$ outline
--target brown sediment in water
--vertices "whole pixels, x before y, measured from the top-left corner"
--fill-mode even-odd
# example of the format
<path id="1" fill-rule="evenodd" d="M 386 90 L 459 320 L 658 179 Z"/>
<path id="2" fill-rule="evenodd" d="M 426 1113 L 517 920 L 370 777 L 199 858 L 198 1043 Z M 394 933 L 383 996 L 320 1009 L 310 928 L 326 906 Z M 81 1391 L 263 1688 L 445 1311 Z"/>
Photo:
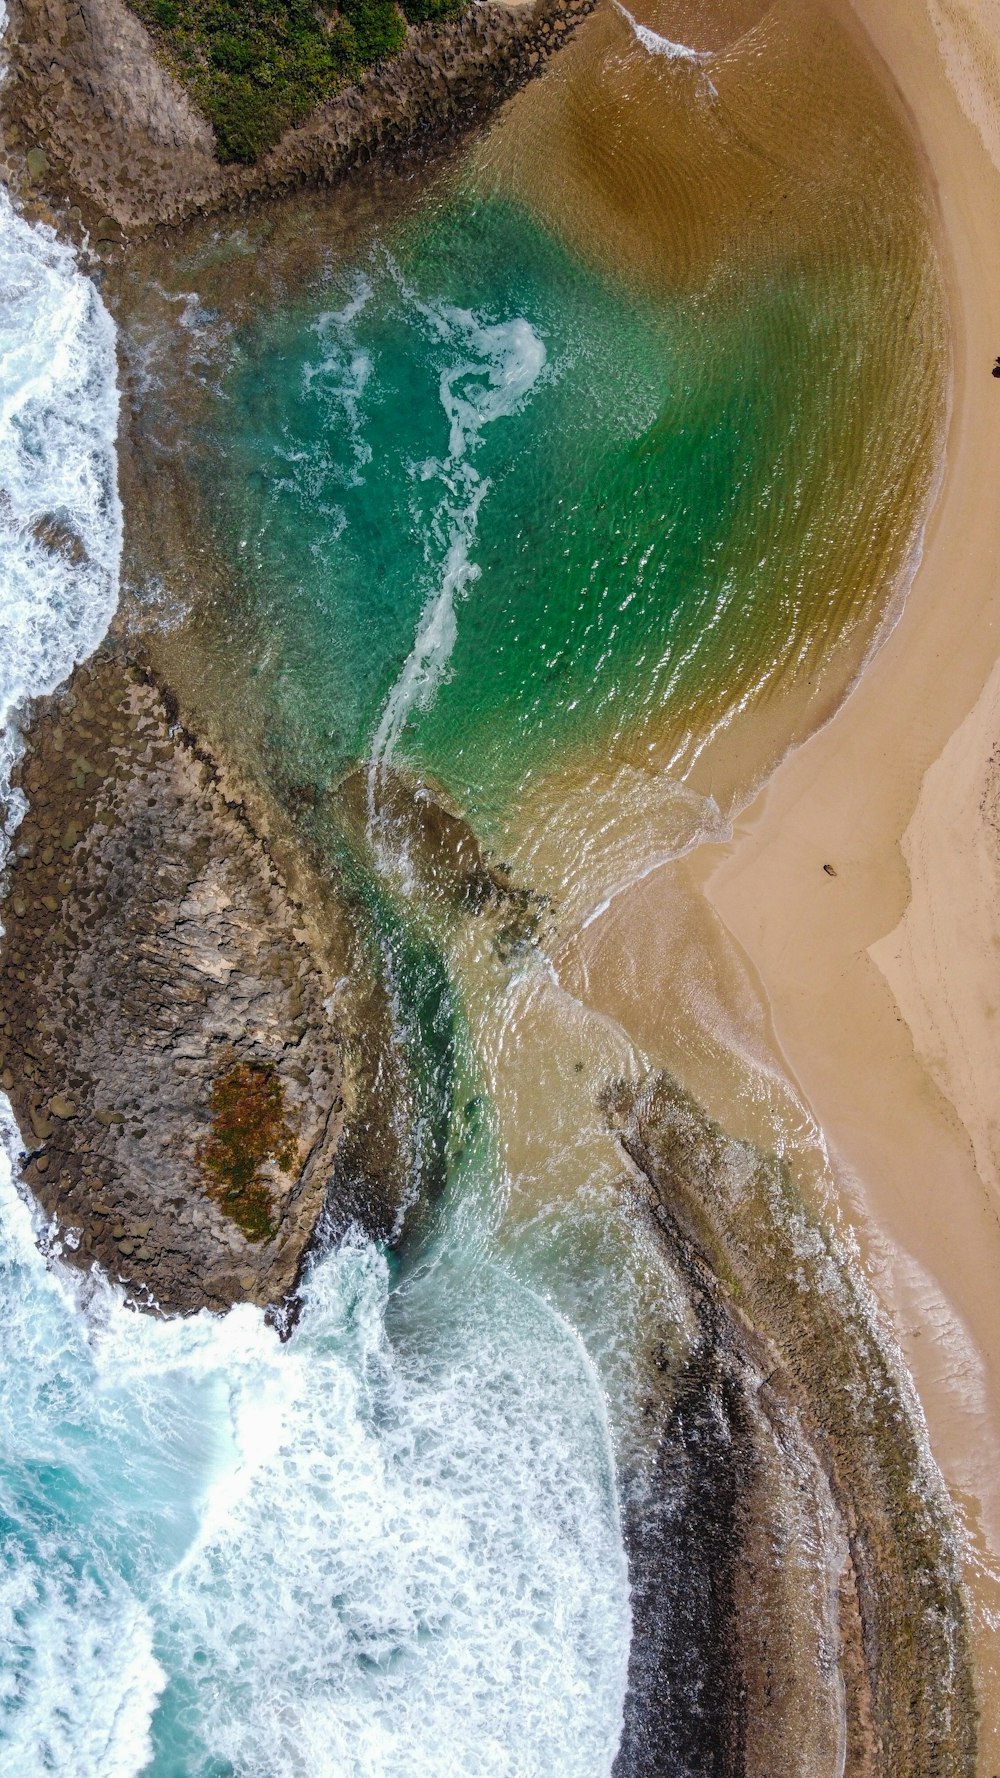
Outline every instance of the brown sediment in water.
<path id="1" fill-rule="evenodd" d="M 979 1772 L 995 1772 L 999 1736 L 996 1630 L 998 1554 L 998 1217 L 993 1195 L 995 868 L 996 614 L 995 387 L 989 375 L 1000 334 L 996 290 L 997 182 L 986 156 L 996 151 L 995 57 L 951 40 L 946 63 L 927 8 L 873 8 L 869 22 L 913 106 L 942 202 L 957 342 L 954 412 L 942 498 L 930 526 L 924 558 L 903 620 L 837 720 L 787 761 L 723 849 L 708 848 L 627 892 L 589 933 L 567 976 L 591 1005 L 622 1021 L 649 1053 L 667 1061 L 716 1115 L 760 1141 L 780 1097 L 782 1139 L 797 1176 L 859 1240 L 863 1264 L 890 1311 L 927 1416 L 932 1447 L 960 1510 L 981 1718 Z M 981 21 L 985 8 L 934 9 L 939 27 L 965 13 Z M 949 84 L 949 69 L 974 126 L 964 118 Z"/>
<path id="2" fill-rule="evenodd" d="M 1000 340 L 996 241 L 1000 227 L 998 67 L 994 8 L 977 0 L 900 4 L 856 7 L 910 106 L 935 182 L 946 232 L 946 263 L 956 339 L 953 411 L 942 492 L 907 608 L 898 627 L 835 722 L 789 759 L 737 826 L 732 844 L 695 860 L 695 875 L 767 1009 L 772 1064 L 793 1080 L 825 1132 L 831 1154 L 827 1187 L 858 1234 L 865 1262 L 891 1312 L 927 1417 L 933 1450 L 962 1513 L 981 1711 L 980 1772 L 990 1778 L 1000 1754 L 1000 1691 L 996 1631 L 1000 1594 L 1000 1314 L 1000 1232 L 995 1169 L 997 948 L 994 821 L 998 712 L 996 671 L 998 508 L 997 386 L 990 373 Z M 664 873 L 658 896 L 659 917 L 671 918 L 673 872 Z M 649 890 L 643 920 L 655 916 L 658 901 Z"/>
<path id="3" fill-rule="evenodd" d="M 656 1106 L 619 1099 L 626 1145 L 652 1185 L 653 1208 L 667 1213 L 669 1247 L 699 1299 L 701 1347 L 686 1376 L 651 1392 L 650 1418 L 662 1441 L 657 1500 L 663 1536 L 659 1554 L 649 1555 L 648 1522 L 632 1525 L 639 1630 L 634 1659 L 648 1670 L 630 1711 L 619 1773 L 666 1771 L 686 1747 L 714 1771 L 771 1778 L 800 1755 L 808 1676 L 835 1619 L 840 1642 L 835 1654 L 848 1692 L 848 1773 L 967 1772 L 971 1723 L 954 1560 L 945 1514 L 920 1521 L 925 1542 L 910 1570 L 901 1551 L 901 1499 L 916 1474 L 934 1497 L 911 1414 L 882 1359 L 865 1345 L 865 1368 L 846 1358 L 853 1401 L 872 1414 L 871 1377 L 885 1386 L 889 1431 L 902 1442 L 895 1468 L 885 1457 L 885 1424 L 847 1425 L 823 1399 L 843 1352 L 844 1325 L 810 1293 L 807 1312 L 785 1302 L 788 1278 L 761 1280 L 743 1244 L 734 1267 L 728 1230 L 705 1229 L 704 1213 L 734 1157 L 731 1145 L 661 1086 Z M 630 222 L 597 236 L 635 172 L 626 155 L 612 173 L 599 166 L 577 207 L 590 234 L 585 251 L 633 254 L 651 282 L 688 286 L 729 253 L 760 251 L 763 265 L 781 255 L 785 212 L 767 211 L 788 164 L 777 151 L 783 130 L 799 129 L 820 150 L 812 115 L 826 118 L 834 146 L 845 147 L 835 103 L 840 73 L 816 55 L 827 81 L 781 86 L 782 50 L 817 12 L 778 7 L 764 20 L 748 5 L 738 20 L 755 53 L 726 55 L 717 12 L 670 13 L 670 32 L 705 27 L 704 41 L 722 52 L 712 80 L 738 113 L 727 151 L 746 178 L 733 204 L 721 157 L 705 185 L 704 213 L 690 202 L 699 177 L 697 156 L 684 158 L 692 104 L 700 105 L 696 71 L 656 61 L 646 109 L 652 116 L 669 80 L 683 96 L 688 122 L 675 115 L 662 149 L 676 187 L 676 205 L 654 229 L 641 202 L 621 207 Z M 371 1012 L 370 1029 L 383 1021 L 368 1060 L 368 1118 L 339 1149 L 341 1202 L 370 1200 L 372 1159 L 382 1145 L 383 1177 L 406 1155 L 396 1086 L 383 1069 L 394 1038 L 383 999 Z M 836 1613 L 823 1601 L 803 1641 L 790 1623 L 798 1578 L 793 1561 L 773 1573 L 767 1564 L 774 1547 L 791 1548 L 783 1509 L 793 1490 L 797 1461 L 809 1470 L 808 1533 L 833 1564 L 841 1533 L 852 1555 L 838 1576 Z M 445 821 L 419 822 L 420 845 L 435 837 L 451 855 L 459 891 L 484 882 L 481 858 L 469 860 L 463 840 Z M 832 1713 L 810 1718 L 816 1762 L 836 1770 Z M 753 78 L 761 92 L 776 81 L 756 135 L 739 107 Z M 849 214 L 833 242 L 800 235 L 795 251 L 814 255 L 847 250 Z M 639 55 L 619 14 L 595 20 L 592 32 L 617 32 L 630 59 Z M 570 155 L 547 159 L 544 139 L 533 145 L 554 191 Z M 692 1700 L 682 1694 L 693 1668 L 705 1683 L 704 1697 Z M 324 803 L 322 786 L 302 785 L 302 810 Z M 577 156 L 587 135 L 578 118 L 567 140 Z M 797 69 L 819 42 L 801 30 Z M 785 745 L 792 725 L 787 710 L 776 717 L 775 732 Z M 930 1603 L 911 1640 L 906 1613 Z M 735 1316 L 720 1276 L 757 1331 Z M 847 114 L 854 128 L 869 122 L 859 102 Z M 818 706 L 803 695 L 802 724 L 814 720 Z M 876 97 L 871 100 L 877 127 L 889 131 Z M 883 1566 L 888 1580 L 885 1602 L 875 1596 Z M 788 213 L 803 230 L 807 204 Z M 810 1314 L 828 1337 L 822 1352 Z M 827 1486 L 839 1516 L 828 1522 Z M 912 202 L 906 182 L 893 200 Z"/>
<path id="4" fill-rule="evenodd" d="M 759 683 L 729 684 L 724 664 L 674 688 L 667 712 L 651 712 L 634 733 L 616 729 L 604 741 L 608 770 L 586 759 L 566 761 L 565 778 L 571 791 L 588 769 L 596 791 L 613 797 L 612 777 L 623 765 L 652 779 L 665 768 L 712 795 L 725 811 L 739 805 L 792 746 L 830 718 L 895 617 L 914 563 L 943 444 L 948 357 L 943 281 L 935 250 L 939 227 L 908 121 L 868 51 L 827 4 L 727 7 L 659 3 L 638 8 L 640 21 L 666 37 L 712 51 L 712 60 L 699 66 L 647 51 L 618 7 L 603 7 L 588 20 L 545 80 L 514 98 L 471 157 L 474 187 L 522 202 L 577 253 L 653 301 L 703 303 L 718 312 L 762 309 L 771 289 L 814 279 L 835 287 L 859 349 L 807 420 L 816 437 L 791 443 L 814 487 L 807 511 L 795 497 L 763 499 L 745 518 L 745 540 L 732 565 L 736 584 L 783 560 L 809 562 L 809 584 L 781 586 L 782 610 L 805 600 L 811 619 L 785 658 L 766 663 Z M 561 771 L 526 792 L 528 822 L 536 800 L 543 845 L 546 809 L 559 803 Z M 785 365 L 804 348 L 776 322 L 763 360 Z M 825 437 L 837 439 L 836 457 L 819 474 L 808 453 Z M 811 365 L 803 356 L 798 373 L 808 389 Z"/>
<path id="5" fill-rule="evenodd" d="M 827 13 L 778 7 L 736 47 L 707 70 L 744 102 L 753 79 L 772 82 L 756 138 L 745 116 L 730 165 L 746 179 L 746 205 L 711 167 L 702 193 L 693 140 L 700 130 L 721 166 L 721 120 L 709 118 L 701 71 L 652 57 L 639 71 L 650 92 L 641 128 L 630 130 L 621 63 L 641 56 L 623 19 L 606 11 L 589 22 L 545 85 L 516 99 L 477 156 L 476 177 L 521 196 L 573 245 L 612 270 L 631 265 L 646 289 L 693 289 L 729 275 L 728 255 L 766 264 L 881 253 L 890 290 L 895 263 L 885 247 L 892 218 L 907 214 L 914 226 L 898 262 L 901 298 L 872 320 L 886 331 L 887 381 L 850 396 L 887 404 L 876 452 L 849 454 L 844 476 L 880 489 L 904 523 L 881 555 L 862 510 L 845 516 L 844 572 L 868 606 L 868 621 L 830 666 L 829 641 L 821 684 L 800 661 L 798 679 L 783 676 L 704 753 L 686 782 L 732 810 L 791 746 L 834 713 L 906 583 L 936 465 L 944 370 L 941 288 L 932 254 L 938 230 L 924 192 L 919 156 L 866 51 Z M 977 1730 L 957 1533 L 904 1374 L 841 1253 L 829 1261 L 840 1295 L 824 1304 L 818 1276 L 800 1304 L 788 1292 L 788 1276 L 760 1279 L 780 1246 L 763 1214 L 743 1241 L 746 1276 L 735 1279 L 725 1233 L 707 1237 L 695 1220 L 721 1189 L 712 1169 L 737 1151 L 688 1105 L 683 1114 L 660 1103 L 650 1124 L 681 1133 L 687 1154 L 666 1156 L 685 1194 L 705 1283 L 726 1298 L 740 1281 L 742 1310 L 777 1351 L 788 1397 L 808 1425 L 810 1447 L 829 1483 L 849 1557 L 838 1609 L 847 1707 L 847 1772 L 973 1771 Z M 559 959 L 561 981 L 640 1043 L 662 1044 L 713 1096 L 713 1108 L 766 1148 L 773 1119 L 803 1189 L 828 1190 L 822 1137 L 787 1079 L 765 1007 L 748 1012 L 739 958 L 728 958 L 709 917 L 685 955 L 683 930 L 691 909 L 668 905 L 655 880 L 628 892 L 605 918 L 618 935 L 588 977 L 604 924 L 599 919 L 580 941 L 579 957 Z M 629 760 L 623 747 L 605 769 L 582 757 L 552 776 L 513 818 L 509 855 L 552 895 L 565 933 L 629 877 L 625 828 L 643 833 L 651 864 L 675 816 L 694 838 L 706 811 L 696 805 L 652 817 L 657 760 Z M 746 1658 L 751 1708 L 718 1712 L 717 1770 L 798 1770 L 794 1706 L 781 1729 L 764 1653 L 752 1646 L 767 1515 L 781 1488 L 764 1486 L 738 1533 L 731 1519 L 717 1537 L 718 1587 L 742 1601 L 719 1635 L 731 1651 L 722 1664 L 733 1684 Z M 631 1518 L 625 1502 L 637 1603 L 636 1692 L 627 1711 L 622 1771 L 655 1771 L 671 1705 L 656 1651 L 675 1599 L 668 1544 L 650 1556 L 649 1522 Z M 548 1136 L 576 1140 L 537 1093 L 520 1108 L 540 1118 L 529 1139 L 508 1131 L 519 1195 L 548 1184 L 535 1156 Z M 676 920 L 673 961 L 720 964 L 705 994 L 650 963 L 651 921 Z M 708 1455 L 724 1491 L 729 1460 L 745 1502 L 766 1465 L 731 1407 L 732 1456 Z M 793 140 L 816 176 L 785 211 L 766 206 L 793 167 L 777 151 L 769 166 L 755 146 L 778 150 Z M 682 768 L 695 760 L 705 735 L 694 716 L 689 737 L 670 736 L 669 750 Z M 687 9 L 661 7 L 638 16 L 674 39 Z M 913 316 L 913 294 L 926 331 L 911 358 L 897 324 Z M 866 150 L 878 132 L 883 159 L 865 204 Z M 647 170 L 662 139 L 672 174 L 657 189 Z M 660 1140 L 643 1123 L 644 1166 L 655 1172 Z M 696 1494 L 690 1521 L 680 1509 L 671 1531 L 697 1539 Z M 926 425 L 913 416 L 934 385 L 938 420 Z M 920 439 L 901 486 L 894 452 Z M 609 846 L 587 846 L 595 808 Z M 704 197 L 705 212 L 685 234 L 685 208 Z M 721 49 L 724 37 L 686 33 L 687 43 Z M 583 1046 L 574 1019 L 566 1018 L 564 1043 Z M 659 1209 L 678 1183 L 656 1177 Z M 758 1554 L 739 1570 L 742 1533 Z M 836 205 L 837 157 L 849 202 Z M 738 1055 L 752 1015 L 752 1059 Z M 634 977 L 620 995 L 615 973 L 626 966 Z M 721 1399 L 706 1375 L 700 1402 Z M 907 370 L 892 398 L 891 378 L 905 359 Z M 660 1481 L 661 1499 L 670 1499 L 669 1462 Z M 803 1271 L 784 1241 L 790 1277 Z M 801 1646 L 785 1671 L 802 1673 Z M 750 1283 L 759 1238 L 761 1273 Z M 709 1163 L 691 1158 L 704 1142 Z M 704 1039 L 702 1018 L 718 1021 Z"/>
<path id="6" fill-rule="evenodd" d="M 704 67 L 649 52 L 617 6 L 605 6 L 588 19 L 544 82 L 516 96 L 473 154 L 474 178 L 528 204 L 556 234 L 615 275 L 661 293 L 704 290 L 712 279 L 732 279 L 749 263 L 761 271 L 870 251 L 878 237 L 887 284 L 897 275 L 891 257 L 914 252 L 906 227 L 926 223 L 926 208 L 912 141 L 872 64 L 824 0 L 778 0 L 734 17 L 730 7 L 698 8 L 655 0 L 638 8 L 637 19 L 660 34 L 713 48 Z"/>

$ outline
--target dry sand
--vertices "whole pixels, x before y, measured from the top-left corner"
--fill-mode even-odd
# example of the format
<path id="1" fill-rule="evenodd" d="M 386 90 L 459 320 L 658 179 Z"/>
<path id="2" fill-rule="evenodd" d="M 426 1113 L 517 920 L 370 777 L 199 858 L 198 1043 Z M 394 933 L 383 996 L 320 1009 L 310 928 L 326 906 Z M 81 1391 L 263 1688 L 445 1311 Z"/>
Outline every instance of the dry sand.
<path id="1" fill-rule="evenodd" d="M 655 1059 L 666 1061 L 735 1132 L 759 1137 L 776 1118 L 781 1143 L 858 1246 L 905 1349 L 926 1413 L 932 1445 L 966 1524 L 982 1708 L 981 1775 L 1000 1767 L 1000 1356 L 1000 713 L 1000 384 L 989 372 L 1000 347 L 1000 4 L 995 0 L 855 0 L 855 10 L 895 80 L 923 146 L 939 199 L 955 330 L 954 402 L 944 480 L 906 612 L 839 715 L 785 761 L 722 846 L 706 846 L 623 894 L 563 959 L 567 979 L 593 1004 L 619 1018 Z M 678 981 L 699 982 L 698 997 L 678 1002 Z"/>

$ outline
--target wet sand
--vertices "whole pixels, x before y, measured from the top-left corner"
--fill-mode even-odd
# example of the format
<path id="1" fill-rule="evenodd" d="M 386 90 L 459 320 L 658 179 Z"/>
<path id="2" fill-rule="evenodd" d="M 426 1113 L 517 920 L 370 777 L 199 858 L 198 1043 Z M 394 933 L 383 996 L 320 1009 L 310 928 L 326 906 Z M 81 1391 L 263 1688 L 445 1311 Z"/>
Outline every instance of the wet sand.
<path id="1" fill-rule="evenodd" d="M 1000 1059 L 995 1037 L 1000 1001 L 1000 856 L 996 843 L 1000 671 L 994 670 L 1000 639 L 1000 383 L 989 374 L 1000 345 L 1000 45 L 995 6 L 948 0 L 858 0 L 857 10 L 914 120 L 938 195 L 955 333 L 953 407 L 944 478 L 906 612 L 839 715 L 786 760 L 722 845 L 707 845 L 621 896 L 566 965 L 591 1002 L 614 1014 L 736 1133 L 752 1135 L 777 1112 L 781 1148 L 826 1199 L 828 1211 L 857 1242 L 915 1376 L 936 1456 L 968 1529 L 967 1575 L 974 1607 L 982 1721 L 980 1772 L 991 1775 L 1000 1761 L 1000 1666 L 993 1645 L 1000 1612 Z M 680 997 L 678 966 L 699 971 L 699 999 Z"/>

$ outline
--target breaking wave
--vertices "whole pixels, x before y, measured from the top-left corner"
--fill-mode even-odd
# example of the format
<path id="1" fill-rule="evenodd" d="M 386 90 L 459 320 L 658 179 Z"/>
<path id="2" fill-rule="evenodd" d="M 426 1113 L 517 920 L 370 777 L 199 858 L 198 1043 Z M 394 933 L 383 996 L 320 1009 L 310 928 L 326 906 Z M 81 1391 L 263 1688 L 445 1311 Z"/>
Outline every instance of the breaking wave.
<path id="1" fill-rule="evenodd" d="M 29 226 L 0 187 L 0 657 L 0 725 L 9 725 L 0 743 L 0 802 L 4 798 L 15 745 L 8 728 L 21 700 L 52 691 L 103 637 L 117 602 L 123 520 L 117 490 L 116 438 L 118 419 L 115 328 L 93 284 L 79 269 L 73 252 L 47 228 Z M 21 811 L 8 809 L 8 828 Z"/>
<path id="2" fill-rule="evenodd" d="M 620 1733 L 629 1633 L 628 1589 L 603 1397 L 577 1336 L 501 1268 L 441 1253 L 409 1281 L 394 1288 L 385 1256 L 360 1240 L 326 1256 L 310 1277 L 301 1323 L 284 1346 L 255 1308 L 164 1322 L 131 1311 L 113 1286 L 81 1278 L 40 1254 L 30 1213 L 0 1157 L 0 1518 L 5 1526 L 0 1581 L 0 1774 L 32 1778 L 57 1769 L 80 1778 L 303 1778 L 452 1778 L 607 1778 Z"/>

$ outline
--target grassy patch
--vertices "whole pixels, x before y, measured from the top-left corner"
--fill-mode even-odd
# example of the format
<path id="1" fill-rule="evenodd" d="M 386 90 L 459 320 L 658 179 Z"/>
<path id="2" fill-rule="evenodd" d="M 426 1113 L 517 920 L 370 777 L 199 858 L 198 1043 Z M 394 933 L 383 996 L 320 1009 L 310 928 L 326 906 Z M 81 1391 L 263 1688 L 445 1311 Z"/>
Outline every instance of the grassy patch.
<path id="1" fill-rule="evenodd" d="M 135 9 L 168 53 L 172 65 L 214 127 L 220 155 L 226 161 L 253 162 L 277 142 L 283 132 L 373 64 L 397 53 L 404 41 L 407 20 L 414 23 L 455 17 L 465 10 L 469 0 L 402 0 L 402 10 L 391 0 L 295 0 L 132 0 Z"/>
<path id="2" fill-rule="evenodd" d="M 210 1195 L 253 1242 L 268 1239 L 276 1231 L 271 1195 L 260 1175 L 265 1164 L 272 1160 L 287 1170 L 297 1156 L 294 1135 L 286 1120 L 283 1085 L 272 1065 L 234 1064 L 214 1081 L 211 1096 L 212 1127 L 210 1135 L 197 1149 L 197 1159 L 206 1176 Z"/>

